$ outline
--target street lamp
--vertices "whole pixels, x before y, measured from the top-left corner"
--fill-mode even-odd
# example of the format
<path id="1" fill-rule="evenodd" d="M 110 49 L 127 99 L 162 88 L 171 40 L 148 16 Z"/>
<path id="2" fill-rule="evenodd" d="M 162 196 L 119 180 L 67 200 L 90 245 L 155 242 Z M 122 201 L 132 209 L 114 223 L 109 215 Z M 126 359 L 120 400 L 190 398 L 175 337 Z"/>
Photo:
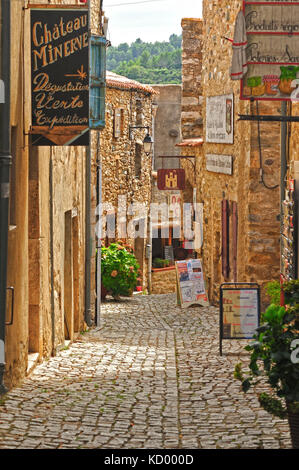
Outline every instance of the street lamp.
<path id="1" fill-rule="evenodd" d="M 147 156 L 151 153 L 153 144 L 154 142 L 152 138 L 149 133 L 149 126 L 130 126 L 129 128 L 130 136 L 131 138 L 131 130 L 134 129 L 147 129 L 147 133 L 143 141 L 143 143 L 144 151 Z"/>

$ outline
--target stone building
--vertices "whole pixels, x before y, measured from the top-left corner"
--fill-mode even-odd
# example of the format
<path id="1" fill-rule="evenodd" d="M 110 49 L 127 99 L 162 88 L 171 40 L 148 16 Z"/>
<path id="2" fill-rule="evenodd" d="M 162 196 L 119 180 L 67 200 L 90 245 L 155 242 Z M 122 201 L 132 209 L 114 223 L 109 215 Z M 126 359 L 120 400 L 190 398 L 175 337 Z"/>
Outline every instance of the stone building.
<path id="1" fill-rule="evenodd" d="M 90 302 L 86 303 L 87 293 L 93 290 L 88 282 L 86 258 L 88 242 L 86 235 L 86 219 L 89 202 L 86 189 L 88 146 L 32 146 L 31 126 L 30 79 L 31 75 L 30 54 L 30 28 L 28 0 L 11 0 L 11 42 L 10 121 L 12 161 L 9 198 L 10 202 L 8 239 L 7 286 L 14 289 L 13 322 L 5 327 L 5 339 L 0 346 L 1 356 L 5 352 L 4 384 L 9 389 L 22 379 L 34 363 L 55 354 L 57 350 L 73 339 L 94 316 L 94 294 L 90 294 Z M 99 33 L 101 22 L 101 1 L 91 0 L 91 30 Z M 10 323 L 11 301 L 11 290 L 7 290 L 7 322 Z M 64 0 L 59 5 L 75 4 L 84 7 L 79 0 Z M 56 1 L 32 0 L 29 4 L 56 4 Z M 91 156 L 95 153 L 91 143 Z"/>
<path id="2" fill-rule="evenodd" d="M 146 246 L 149 240 L 148 229 L 148 219 L 151 196 L 152 154 L 146 156 L 143 146 L 143 142 L 148 130 L 151 137 L 153 133 L 153 123 L 155 107 L 153 104 L 153 100 L 157 93 L 152 87 L 107 71 L 106 80 L 106 125 L 101 135 L 100 142 L 101 164 L 101 201 L 103 205 L 104 213 L 103 222 L 109 221 L 109 215 L 115 218 L 115 226 L 103 237 L 106 245 L 115 241 L 124 242 L 132 246 L 141 269 L 143 289 L 148 289 L 148 273 L 150 268 L 146 254 Z"/>
<path id="3" fill-rule="evenodd" d="M 196 188 L 196 201 L 203 204 L 203 244 L 197 255 L 202 257 L 209 297 L 212 303 L 217 303 L 219 298 L 219 287 L 221 283 L 234 281 L 257 282 L 264 288 L 268 281 L 279 280 L 280 267 L 279 224 L 280 204 L 280 124 L 263 122 L 260 127 L 261 152 L 260 152 L 257 122 L 238 121 L 238 114 L 256 113 L 256 104 L 240 100 L 240 83 L 230 79 L 230 70 L 232 55 L 231 42 L 226 38 L 233 38 L 235 19 L 242 5 L 242 0 L 225 0 L 221 2 L 203 0 L 203 19 L 187 18 L 182 20 L 183 40 L 183 97 L 197 108 L 183 115 L 189 119 L 187 128 L 183 120 L 182 133 L 183 141 L 179 144 L 182 154 L 194 157 L 196 172 L 192 172 L 186 162 L 183 163 L 190 186 Z M 232 117 L 230 131 L 233 138 L 226 142 L 219 143 L 210 132 L 211 126 L 217 126 L 219 107 L 219 102 L 224 103 L 224 108 Z M 278 103 L 264 101 L 259 104 L 259 114 L 277 114 Z M 190 90 L 192 70 L 196 71 L 196 89 Z M 192 192 L 183 194 L 184 201 L 192 201 Z M 262 298 L 264 303 L 266 290 L 262 289 Z M 200 122 L 204 125 L 200 133 Z M 260 178 L 263 172 L 263 183 Z"/>
<path id="4" fill-rule="evenodd" d="M 180 159 L 171 157 L 180 156 L 180 151 L 175 145 L 181 141 L 181 96 L 182 94 L 181 85 L 175 85 L 167 84 L 165 85 L 152 85 L 153 89 L 159 93 L 155 98 L 155 103 L 157 107 L 154 124 L 154 166 L 152 176 L 152 195 L 151 202 L 154 204 L 164 204 L 169 205 L 172 199 L 176 201 L 180 201 L 180 191 L 168 191 L 159 190 L 157 186 L 157 170 L 162 169 L 180 168 Z M 157 233 L 154 231 L 151 232 L 159 237 L 153 237 L 151 242 L 152 248 L 151 293 L 156 294 L 175 292 L 176 280 L 174 263 L 170 260 L 168 266 L 164 266 L 160 265 L 165 258 L 165 246 L 180 246 L 180 239 L 173 239 L 173 225 L 172 214 L 170 214 L 170 224 L 167 236 L 165 238 L 159 226 Z"/>

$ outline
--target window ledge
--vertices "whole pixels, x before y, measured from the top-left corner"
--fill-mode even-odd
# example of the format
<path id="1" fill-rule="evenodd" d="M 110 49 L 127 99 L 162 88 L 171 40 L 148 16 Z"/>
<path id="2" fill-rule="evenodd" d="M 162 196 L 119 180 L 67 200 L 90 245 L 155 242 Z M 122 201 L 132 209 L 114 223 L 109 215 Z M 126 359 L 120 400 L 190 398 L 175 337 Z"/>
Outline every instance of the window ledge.
<path id="1" fill-rule="evenodd" d="M 152 268 L 152 272 L 160 272 L 174 270 L 175 268 L 175 266 L 168 266 L 170 267 L 160 268 Z"/>

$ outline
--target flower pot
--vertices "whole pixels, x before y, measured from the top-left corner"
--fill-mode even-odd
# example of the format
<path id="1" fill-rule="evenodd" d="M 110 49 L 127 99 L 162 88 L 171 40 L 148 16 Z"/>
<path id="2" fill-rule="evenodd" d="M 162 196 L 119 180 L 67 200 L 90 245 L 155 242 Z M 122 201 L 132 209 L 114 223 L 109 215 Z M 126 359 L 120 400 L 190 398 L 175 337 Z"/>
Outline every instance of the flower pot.
<path id="1" fill-rule="evenodd" d="M 291 411 L 289 405 L 288 408 L 288 413 L 287 413 L 290 431 L 292 446 L 293 449 L 299 449 L 299 413 L 295 413 Z"/>
<path id="2" fill-rule="evenodd" d="M 141 292 L 142 290 L 142 286 L 136 286 L 136 291 Z"/>

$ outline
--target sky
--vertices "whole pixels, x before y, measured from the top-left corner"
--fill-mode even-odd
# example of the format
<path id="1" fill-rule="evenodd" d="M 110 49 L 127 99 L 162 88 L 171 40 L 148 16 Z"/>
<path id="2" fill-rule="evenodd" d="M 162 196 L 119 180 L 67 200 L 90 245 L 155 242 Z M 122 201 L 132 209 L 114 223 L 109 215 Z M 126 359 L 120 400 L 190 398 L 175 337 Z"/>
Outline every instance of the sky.
<path id="1" fill-rule="evenodd" d="M 109 18 L 107 39 L 111 41 L 113 47 L 125 42 L 130 44 L 138 38 L 145 42 L 168 41 L 170 34 L 181 35 L 181 18 L 188 17 L 200 18 L 202 14 L 202 0 L 103 0 L 103 7 L 105 16 Z"/>

